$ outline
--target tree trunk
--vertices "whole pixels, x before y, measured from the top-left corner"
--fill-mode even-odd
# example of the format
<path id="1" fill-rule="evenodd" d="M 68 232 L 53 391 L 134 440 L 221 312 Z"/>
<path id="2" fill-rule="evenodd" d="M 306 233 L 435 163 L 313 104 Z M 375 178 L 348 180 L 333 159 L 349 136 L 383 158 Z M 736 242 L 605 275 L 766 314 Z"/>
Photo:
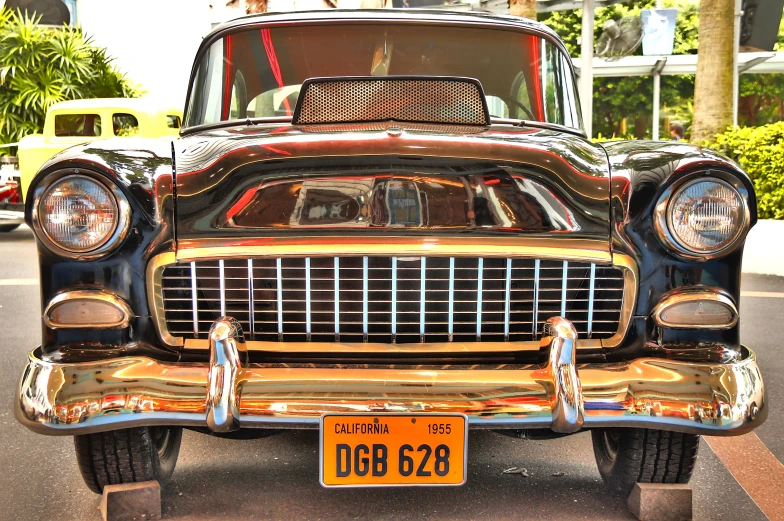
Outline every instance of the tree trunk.
<path id="1" fill-rule="evenodd" d="M 255 13 L 263 13 L 267 11 L 267 0 L 246 0 L 246 11 L 248 14 Z"/>
<path id="2" fill-rule="evenodd" d="M 510 14 L 513 15 L 536 20 L 536 0 L 509 0 Z"/>
<path id="3" fill-rule="evenodd" d="M 732 68 L 734 36 L 734 10 L 735 0 L 700 0 L 698 39 L 698 60 L 695 87 L 693 124 L 691 131 L 691 141 L 697 144 L 705 140 L 709 140 L 733 124 L 733 72 Z"/>

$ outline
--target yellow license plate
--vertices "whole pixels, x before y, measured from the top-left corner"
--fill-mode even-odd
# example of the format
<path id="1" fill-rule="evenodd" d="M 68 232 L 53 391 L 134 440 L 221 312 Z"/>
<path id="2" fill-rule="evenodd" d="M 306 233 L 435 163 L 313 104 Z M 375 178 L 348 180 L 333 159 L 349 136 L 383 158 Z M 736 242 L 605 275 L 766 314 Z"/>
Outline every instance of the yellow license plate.
<path id="1" fill-rule="evenodd" d="M 326 414 L 321 419 L 321 482 L 324 487 L 408 486 L 463 485 L 466 480 L 467 445 L 467 418 L 463 415 L 439 414 Z"/>

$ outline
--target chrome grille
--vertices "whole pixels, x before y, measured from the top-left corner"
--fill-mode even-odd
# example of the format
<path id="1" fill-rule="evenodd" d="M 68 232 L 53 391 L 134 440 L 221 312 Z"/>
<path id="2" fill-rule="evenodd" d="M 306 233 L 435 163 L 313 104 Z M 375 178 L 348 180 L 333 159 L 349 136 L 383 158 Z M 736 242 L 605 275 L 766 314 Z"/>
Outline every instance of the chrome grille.
<path id="1" fill-rule="evenodd" d="M 248 340 L 283 341 L 405 343 L 432 342 L 522 341 L 538 339 L 545 321 L 552 316 L 563 315 L 575 325 L 581 338 L 606 339 L 618 332 L 622 311 L 624 284 L 622 269 L 589 263 L 521 258 L 422 257 L 364 257 L 261 258 L 201 261 L 165 266 L 162 275 L 163 316 L 170 335 L 186 339 L 205 338 L 212 322 L 222 315 L 231 315 L 242 323 Z"/>

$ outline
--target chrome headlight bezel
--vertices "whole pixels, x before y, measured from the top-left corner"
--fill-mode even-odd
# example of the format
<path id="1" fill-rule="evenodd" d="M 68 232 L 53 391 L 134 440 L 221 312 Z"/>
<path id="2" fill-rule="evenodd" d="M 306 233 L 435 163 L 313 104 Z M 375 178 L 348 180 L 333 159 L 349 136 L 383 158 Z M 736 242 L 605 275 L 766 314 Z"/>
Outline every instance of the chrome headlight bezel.
<path id="1" fill-rule="evenodd" d="M 661 242 L 669 249 L 679 256 L 691 260 L 706 261 L 726 255 L 734 251 L 744 240 L 749 230 L 751 220 L 748 200 L 749 196 L 748 189 L 737 176 L 719 171 L 710 170 L 695 172 L 679 180 L 667 187 L 658 200 L 654 209 L 653 223 L 656 233 Z M 683 244 L 671 230 L 670 217 L 670 208 L 671 204 L 681 192 L 693 184 L 705 181 L 712 181 L 724 185 L 733 190 L 738 194 L 742 207 L 741 213 L 743 219 L 731 240 L 720 248 L 710 251 L 696 251 Z"/>
<path id="2" fill-rule="evenodd" d="M 38 240 L 48 249 L 57 255 L 79 261 L 95 259 L 105 255 L 117 248 L 123 241 L 127 235 L 130 228 L 131 214 L 131 207 L 126 197 L 117 185 L 97 174 L 83 169 L 62 169 L 48 175 L 36 186 L 33 194 L 32 215 L 32 224 Z M 95 247 L 86 251 L 80 251 L 63 246 L 54 241 L 42 224 L 40 217 L 40 203 L 53 185 L 67 177 L 78 177 L 87 179 L 102 186 L 113 196 L 113 202 L 117 211 L 117 218 L 112 232 Z"/>

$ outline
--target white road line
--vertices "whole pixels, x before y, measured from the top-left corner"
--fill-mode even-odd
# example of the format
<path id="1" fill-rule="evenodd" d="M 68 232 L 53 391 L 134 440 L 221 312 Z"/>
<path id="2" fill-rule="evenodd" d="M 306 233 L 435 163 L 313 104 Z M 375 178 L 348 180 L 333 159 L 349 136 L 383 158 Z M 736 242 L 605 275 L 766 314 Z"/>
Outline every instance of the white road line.
<path id="1" fill-rule="evenodd" d="M 0 286 L 34 286 L 39 284 L 39 280 L 36 278 L 19 278 L 17 279 L 0 279 Z"/>
<path id="2" fill-rule="evenodd" d="M 784 298 L 784 292 L 776 292 L 754 291 L 741 291 L 741 297 L 772 298 Z"/>

